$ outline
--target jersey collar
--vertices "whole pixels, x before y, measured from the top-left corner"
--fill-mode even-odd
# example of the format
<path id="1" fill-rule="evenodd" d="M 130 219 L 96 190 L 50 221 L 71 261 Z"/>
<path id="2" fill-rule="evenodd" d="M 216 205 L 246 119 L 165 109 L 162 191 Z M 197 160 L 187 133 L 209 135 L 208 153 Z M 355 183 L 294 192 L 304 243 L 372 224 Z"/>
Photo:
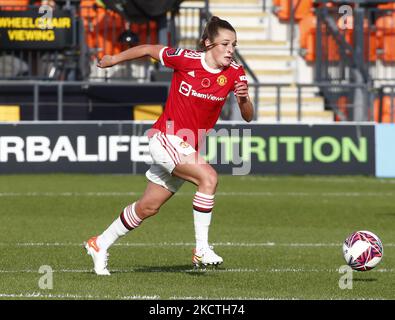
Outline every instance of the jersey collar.
<path id="1" fill-rule="evenodd" d="M 215 74 L 220 73 L 222 70 L 222 68 L 216 69 L 212 68 L 209 66 L 208 65 L 205 60 L 205 52 L 202 52 L 201 57 L 201 63 L 204 69 L 209 72 Z"/>

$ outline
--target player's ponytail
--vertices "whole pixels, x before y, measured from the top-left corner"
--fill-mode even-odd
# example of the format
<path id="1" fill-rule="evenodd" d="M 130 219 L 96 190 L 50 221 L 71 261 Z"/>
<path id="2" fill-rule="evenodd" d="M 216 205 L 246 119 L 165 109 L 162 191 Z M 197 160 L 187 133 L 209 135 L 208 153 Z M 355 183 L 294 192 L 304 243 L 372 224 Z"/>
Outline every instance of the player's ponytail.
<path id="1" fill-rule="evenodd" d="M 219 33 L 219 29 L 224 29 L 229 30 L 235 33 L 236 33 L 235 29 L 233 27 L 230 23 L 225 20 L 223 20 L 216 16 L 212 16 L 210 20 L 207 23 L 204 30 L 200 40 L 199 43 L 199 48 L 202 50 L 206 51 L 216 44 L 213 43 L 215 38 Z M 212 41 L 212 45 L 208 46 L 205 45 L 205 41 L 208 39 L 211 43 Z"/>

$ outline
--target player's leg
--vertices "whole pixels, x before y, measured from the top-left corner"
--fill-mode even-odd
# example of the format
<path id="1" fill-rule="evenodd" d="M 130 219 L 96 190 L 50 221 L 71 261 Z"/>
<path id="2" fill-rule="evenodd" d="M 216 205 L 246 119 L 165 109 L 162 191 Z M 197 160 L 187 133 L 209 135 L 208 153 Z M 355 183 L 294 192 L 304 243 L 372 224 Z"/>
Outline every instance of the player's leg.
<path id="1" fill-rule="evenodd" d="M 114 221 L 112 225 L 99 236 L 97 241 L 99 246 L 106 250 L 120 237 L 135 229 L 141 224 L 143 220 L 159 212 L 160 207 L 168 200 L 172 197 L 173 193 L 158 184 L 149 181 L 145 190 L 141 198 L 135 202 L 125 207 L 118 218 Z"/>
<path id="2" fill-rule="evenodd" d="M 163 187 L 153 182 L 149 181 L 144 193 L 140 199 L 124 208 L 121 213 L 105 231 L 97 237 L 93 237 L 86 242 L 85 247 L 89 255 L 91 255 L 94 263 L 94 270 L 99 275 L 110 275 L 110 274 L 107 268 L 108 250 L 118 239 L 139 226 L 143 220 L 157 213 L 162 205 L 171 198 L 174 193 Z"/>
<path id="3" fill-rule="evenodd" d="M 136 202 L 135 209 L 137 214 L 139 218 L 143 220 L 158 213 L 161 206 L 175 194 L 164 187 L 153 182 L 149 181 L 146 189 L 142 197 Z"/>
<path id="4" fill-rule="evenodd" d="M 211 264 L 217 265 L 222 263 L 223 259 L 214 252 L 208 241 L 209 229 L 211 222 L 212 212 L 214 205 L 214 199 L 218 181 L 217 174 L 213 167 L 209 164 L 197 153 L 181 158 L 181 162 L 177 164 L 173 172 L 173 175 L 190 182 L 194 183 L 198 188 L 193 200 L 193 213 L 195 233 L 196 246 L 194 250 L 194 254 L 192 260 L 195 265 L 204 264 L 204 265 Z"/>
<path id="5" fill-rule="evenodd" d="M 178 178 L 171 175 L 177 160 L 174 156 L 176 152 L 170 148 L 168 141 L 164 141 L 163 134 L 155 134 L 150 140 L 149 146 L 151 156 L 153 160 L 150 169 L 146 172 L 146 176 L 149 182 L 143 195 L 139 200 L 125 208 L 120 215 L 100 236 L 92 238 L 87 242 L 86 246 L 88 253 L 92 256 L 95 266 L 95 272 L 98 274 L 109 274 L 107 267 L 107 250 L 118 238 L 125 235 L 130 231 L 138 227 L 144 219 L 157 213 L 159 209 L 181 186 L 184 180 Z"/>

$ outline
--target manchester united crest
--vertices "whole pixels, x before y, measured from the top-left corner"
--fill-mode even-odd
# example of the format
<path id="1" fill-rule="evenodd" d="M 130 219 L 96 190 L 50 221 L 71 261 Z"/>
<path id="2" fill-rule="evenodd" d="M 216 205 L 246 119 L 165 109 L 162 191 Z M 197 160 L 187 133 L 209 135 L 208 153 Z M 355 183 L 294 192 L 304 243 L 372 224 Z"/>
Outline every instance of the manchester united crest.
<path id="1" fill-rule="evenodd" d="M 222 75 L 221 75 L 217 78 L 217 82 L 220 86 L 224 86 L 227 82 L 227 80 L 226 76 Z"/>
<path id="2" fill-rule="evenodd" d="M 189 143 L 188 143 L 185 141 L 181 141 L 180 144 L 181 147 L 184 148 L 188 148 L 190 146 Z"/>

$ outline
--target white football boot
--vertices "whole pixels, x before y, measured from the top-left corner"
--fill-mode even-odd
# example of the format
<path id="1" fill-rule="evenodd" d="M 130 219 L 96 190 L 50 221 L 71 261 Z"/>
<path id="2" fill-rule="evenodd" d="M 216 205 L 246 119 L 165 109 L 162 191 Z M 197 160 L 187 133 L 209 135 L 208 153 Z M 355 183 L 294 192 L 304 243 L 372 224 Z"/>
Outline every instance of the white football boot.
<path id="1" fill-rule="evenodd" d="M 213 251 L 213 246 L 208 246 L 210 247 L 203 248 L 198 251 L 195 250 L 197 249 L 193 249 L 193 253 L 192 262 L 193 263 L 195 267 L 211 265 L 217 266 L 223 263 L 223 258 L 219 256 Z"/>
<path id="2" fill-rule="evenodd" d="M 103 250 L 98 247 L 96 240 L 97 240 L 97 236 L 89 239 L 85 244 L 85 248 L 87 252 L 87 254 L 91 256 L 93 260 L 94 266 L 94 270 L 97 275 L 110 275 L 110 273 L 107 268 L 107 263 L 109 254 L 108 254 L 106 250 Z"/>

